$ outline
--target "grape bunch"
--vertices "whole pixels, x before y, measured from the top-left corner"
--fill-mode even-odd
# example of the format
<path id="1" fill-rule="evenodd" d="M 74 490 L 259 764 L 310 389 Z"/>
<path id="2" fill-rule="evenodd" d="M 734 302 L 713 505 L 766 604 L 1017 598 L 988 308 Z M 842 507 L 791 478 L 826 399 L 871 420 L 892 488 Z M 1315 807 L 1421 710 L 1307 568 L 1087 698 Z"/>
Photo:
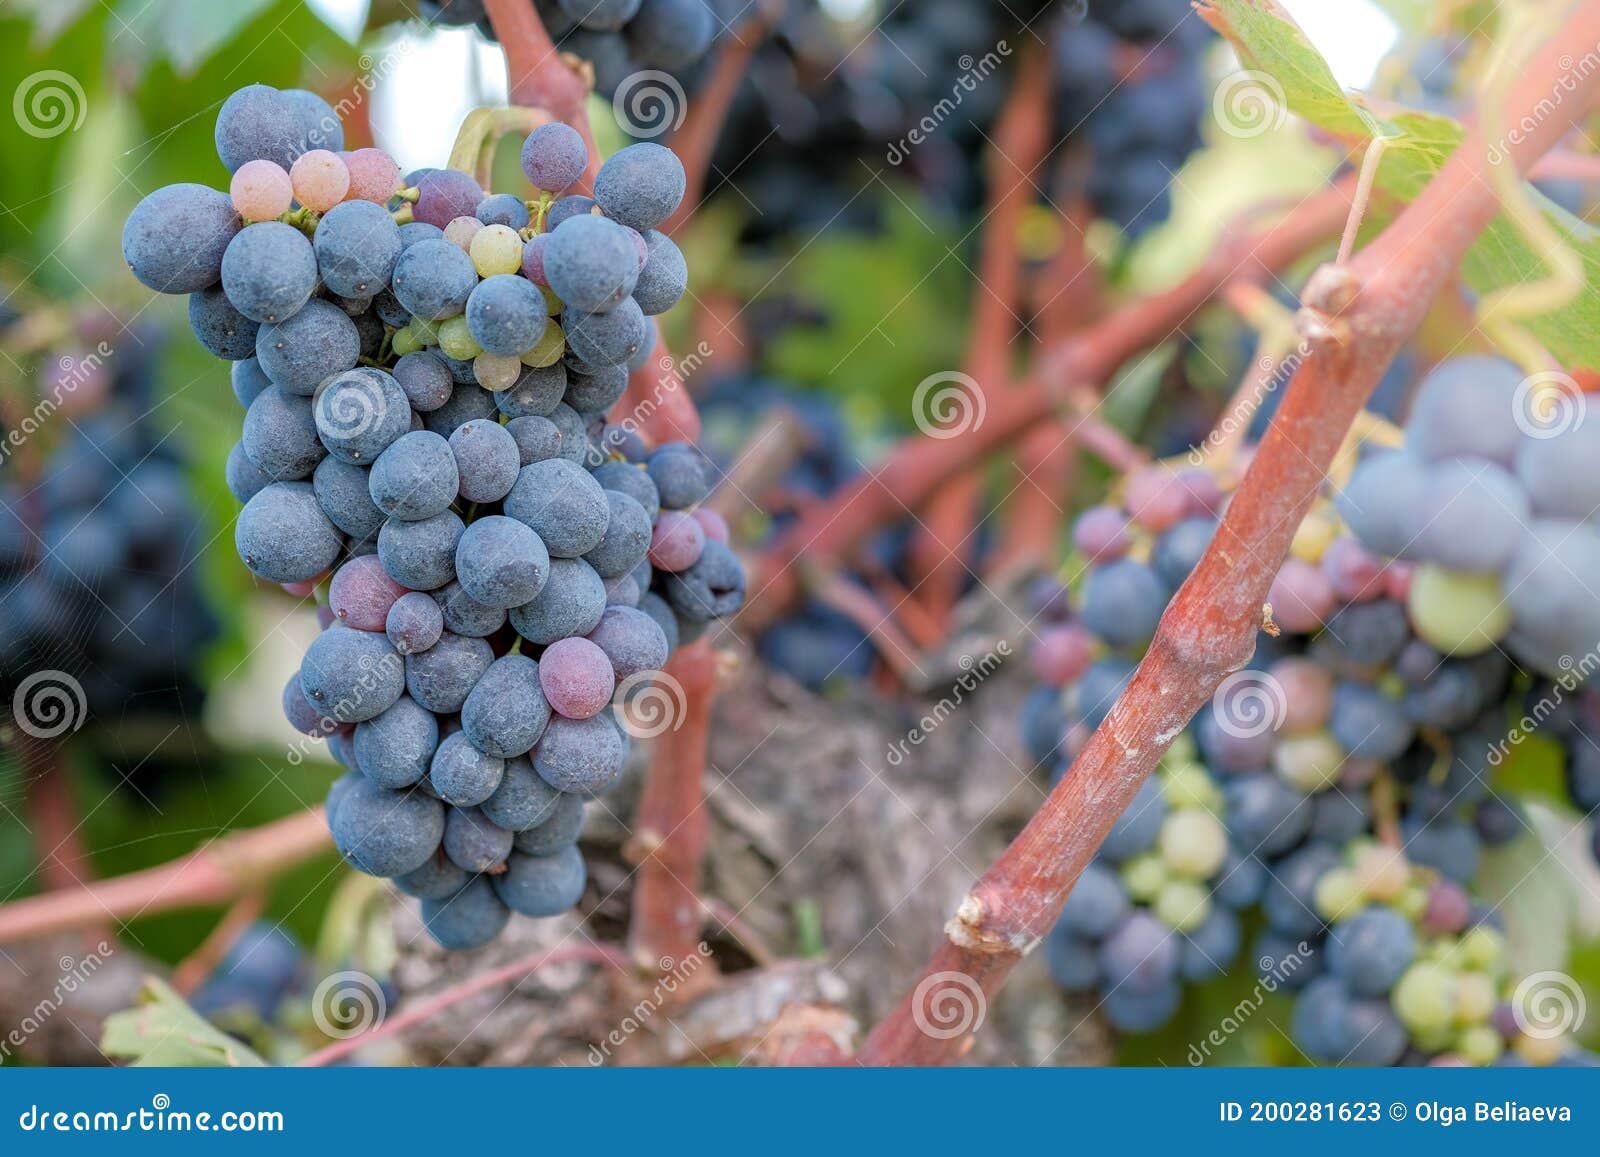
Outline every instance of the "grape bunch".
<path id="1" fill-rule="evenodd" d="M 250 86 L 225 102 L 216 125 L 219 153 L 234 172 L 230 195 L 192 184 L 156 190 L 133 211 L 124 234 L 124 253 L 137 279 L 162 292 L 188 292 L 196 337 L 233 363 L 233 390 L 246 408 L 242 437 L 229 456 L 228 485 L 244 504 L 234 531 L 238 553 L 253 575 L 317 599 L 324 629 L 283 691 L 285 715 L 350 770 L 328 793 L 327 820 L 345 860 L 419 898 L 428 931 L 450 949 L 489 942 L 514 913 L 547 917 L 574 905 L 587 878 L 577 842 L 585 801 L 617 783 L 630 745 L 626 701 L 662 706 L 653 682 L 670 652 L 741 606 L 745 578 L 722 521 L 700 505 L 711 485 L 709 463 L 687 443 L 647 446 L 630 421 L 606 422 L 627 388 L 629 364 L 653 346 L 652 320 L 682 296 L 688 274 L 676 245 L 656 230 L 684 195 L 684 169 L 670 150 L 644 143 L 616 152 L 599 171 L 592 197 L 564 193 L 586 172 L 587 150 L 570 126 L 547 123 L 526 138 L 522 165 L 539 196 L 488 195 L 464 172 L 426 169 L 403 191 L 390 158 L 311 149 L 290 160 L 279 146 L 300 143 L 293 105 L 265 86 Z"/>
<path id="2" fill-rule="evenodd" d="M 1108 1020 L 1129 1032 L 1150 1031 L 1179 1007 L 1179 986 L 1210 957 L 1224 966 L 1239 949 L 1238 914 L 1259 911 L 1262 925 L 1251 952 L 1272 985 L 1298 993 L 1292 1036 L 1312 1059 L 1364 1063 L 1551 1063 L 1570 1055 L 1568 1042 L 1523 1034 L 1505 1005 L 1512 981 L 1495 912 L 1470 898 L 1484 848 L 1507 844 L 1529 829 L 1520 803 L 1495 785 L 1513 706 L 1551 689 L 1498 650 L 1452 654 L 1416 602 L 1421 566 L 1379 555 L 1344 525 L 1342 496 L 1320 498 L 1301 524 L 1268 596 L 1273 634 L 1263 633 L 1250 666 L 1226 680 L 1129 807 L 1072 893 L 1046 951 L 1053 975 L 1065 988 L 1101 991 Z M 1079 575 L 1071 585 L 1042 578 L 1029 598 L 1038 623 L 1030 660 L 1040 683 L 1021 712 L 1023 739 L 1038 767 L 1058 779 L 1120 696 L 1169 602 L 1217 533 L 1227 489 L 1205 470 L 1156 464 L 1126 478 L 1112 502 L 1084 511 L 1072 530 Z M 1597 714 L 1592 694 L 1579 691 L 1551 725 L 1576 748 Z M 1573 798 L 1587 811 L 1600 801 L 1592 754 L 1568 765 Z M 1189 843 L 1166 831 L 1185 806 L 1199 811 Z M 1106 937 L 1124 926 L 1135 950 L 1125 954 Z M 1423 387 L 1414 416 L 1424 414 L 1431 381 Z"/>
<path id="3" fill-rule="evenodd" d="M 655 70 L 676 77 L 687 73 L 703 58 L 719 34 L 719 20 L 706 0 L 523 0 L 532 3 L 557 49 L 587 61 L 594 68 L 596 88 L 610 98 L 635 74 Z M 449 26 L 475 26 L 487 39 L 496 39 L 483 0 L 421 0 L 421 15 L 433 23 Z"/>
<path id="4" fill-rule="evenodd" d="M 19 723 L 79 725 L 86 719 L 190 719 L 204 707 L 199 663 L 220 629 L 202 591 L 195 566 L 206 538 L 184 477 L 184 462 L 170 433 L 156 418 L 155 367 L 159 344 L 152 332 L 131 329 L 117 346 L 91 342 L 89 349 L 60 350 L 43 361 L 40 408 L 7 433 L 7 457 L 0 460 L 0 698 L 18 707 Z M 60 721 L 37 718 L 24 683 L 48 674 L 76 684 L 83 697 Z M 135 784 L 147 784 L 168 770 L 161 759 L 143 760 Z M 56 439 L 41 460 L 30 458 L 30 437 Z"/>

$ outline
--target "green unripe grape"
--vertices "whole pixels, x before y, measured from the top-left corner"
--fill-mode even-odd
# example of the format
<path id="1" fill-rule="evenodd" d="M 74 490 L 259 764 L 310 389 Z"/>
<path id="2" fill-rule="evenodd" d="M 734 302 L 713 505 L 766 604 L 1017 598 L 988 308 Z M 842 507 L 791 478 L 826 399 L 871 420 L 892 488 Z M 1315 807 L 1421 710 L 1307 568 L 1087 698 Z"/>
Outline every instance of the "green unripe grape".
<path id="1" fill-rule="evenodd" d="M 439 321 L 413 316 L 408 327 L 412 332 L 416 339 L 426 346 L 437 345 L 439 340 Z"/>
<path id="2" fill-rule="evenodd" d="M 1533 1036 L 1523 1035 L 1516 1038 L 1512 1046 L 1515 1052 L 1528 1064 L 1542 1067 L 1556 1064 L 1568 1051 L 1570 1044 L 1565 1034 L 1551 1036 Z"/>
<path id="3" fill-rule="evenodd" d="M 402 328 L 394 333 L 391 342 L 391 349 L 398 357 L 421 350 L 424 346 L 408 328 Z"/>
<path id="4" fill-rule="evenodd" d="M 1190 880 L 1172 880 L 1162 887 L 1154 902 L 1153 909 L 1155 915 L 1160 921 L 1178 932 L 1187 932 L 1198 928 L 1211 914 L 1211 902 L 1207 890 L 1198 883 Z"/>
<path id="5" fill-rule="evenodd" d="M 1396 909 L 1409 920 L 1416 921 L 1426 912 L 1428 904 L 1428 890 L 1420 885 L 1410 885 L 1402 890 L 1394 902 Z"/>
<path id="6" fill-rule="evenodd" d="M 558 324 L 552 322 L 546 325 L 544 333 L 538 343 L 531 349 L 520 356 L 521 364 L 534 368 L 541 368 L 552 365 L 562 357 L 565 351 L 565 342 L 564 333 Z"/>
<path id="7" fill-rule="evenodd" d="M 481 353 L 473 361 L 474 374 L 480 386 L 493 392 L 499 392 L 509 388 L 517 382 L 523 367 L 519 358 Z"/>
<path id="8" fill-rule="evenodd" d="M 1462 1030 L 1457 1039 L 1456 1050 L 1462 1059 L 1473 1065 L 1484 1067 L 1491 1065 L 1499 1058 L 1504 1048 L 1504 1043 L 1499 1033 L 1489 1025 L 1479 1024 Z"/>
<path id="9" fill-rule="evenodd" d="M 538 286 L 546 302 L 547 314 L 552 317 L 557 316 L 563 312 L 564 304 L 552 289 L 546 286 Z"/>
<path id="10" fill-rule="evenodd" d="M 523 256 L 523 243 L 517 232 L 508 226 L 496 224 L 484 227 L 472 236 L 468 252 L 481 278 L 502 274 L 515 274 L 520 272 Z"/>
<path id="11" fill-rule="evenodd" d="M 1221 792 L 1202 765 L 1193 762 L 1173 763 L 1162 775 L 1162 790 L 1167 803 L 1174 809 L 1198 808 L 1213 812 L 1220 811 L 1222 806 Z"/>
<path id="12" fill-rule="evenodd" d="M 1409 615 L 1418 636 L 1443 654 L 1470 655 L 1486 651 L 1511 628 L 1513 614 L 1496 575 L 1450 571 L 1433 564 L 1422 564 L 1414 573 L 1408 599 Z"/>
<path id="13" fill-rule="evenodd" d="M 1479 925 L 1463 933 L 1460 941 L 1461 957 L 1464 966 L 1481 969 L 1496 975 L 1504 968 L 1506 945 L 1503 935 L 1487 925 Z"/>
<path id="14" fill-rule="evenodd" d="M 1419 963 L 1412 966 L 1404 973 L 1392 991 L 1391 1000 L 1396 1015 L 1414 1034 L 1443 1033 L 1454 1028 L 1456 1005 L 1455 997 L 1456 975 L 1438 964 Z"/>
<path id="15" fill-rule="evenodd" d="M 1314 906 L 1319 915 L 1329 922 L 1334 922 L 1354 913 L 1364 906 L 1365 898 L 1360 879 L 1353 868 L 1339 867 L 1326 872 L 1316 885 L 1314 892 Z"/>
<path id="16" fill-rule="evenodd" d="M 1201 761 L 1196 743 L 1192 735 L 1187 731 L 1182 733 L 1172 742 L 1162 760 L 1162 768 L 1170 770 L 1189 765 L 1200 765 Z"/>
<path id="17" fill-rule="evenodd" d="M 1158 844 L 1162 856 L 1176 874 L 1196 879 L 1208 879 L 1220 869 L 1227 855 L 1228 843 L 1225 829 L 1210 813 L 1193 807 L 1169 813 L 1163 822 Z"/>
<path id="18" fill-rule="evenodd" d="M 1469 971 L 1459 974 L 1456 993 L 1456 1019 L 1459 1024 L 1470 1025 L 1487 1021 L 1498 1004 L 1497 990 L 1493 980 L 1486 973 Z"/>
<path id="19" fill-rule="evenodd" d="M 473 338 L 464 315 L 459 315 L 443 322 L 439 327 L 439 344 L 442 351 L 449 357 L 462 361 L 471 361 L 483 352 L 477 341 Z"/>
<path id="20" fill-rule="evenodd" d="M 1273 753 L 1274 768 L 1281 779 L 1301 791 L 1310 794 L 1330 787 L 1337 781 L 1346 753 L 1334 738 L 1326 732 L 1315 732 L 1303 735 L 1280 737 Z"/>
<path id="21" fill-rule="evenodd" d="M 1158 853 L 1146 853 L 1132 859 L 1123 865 L 1121 872 L 1123 884 L 1133 899 L 1146 902 L 1152 901 L 1170 879 L 1167 863 Z"/>

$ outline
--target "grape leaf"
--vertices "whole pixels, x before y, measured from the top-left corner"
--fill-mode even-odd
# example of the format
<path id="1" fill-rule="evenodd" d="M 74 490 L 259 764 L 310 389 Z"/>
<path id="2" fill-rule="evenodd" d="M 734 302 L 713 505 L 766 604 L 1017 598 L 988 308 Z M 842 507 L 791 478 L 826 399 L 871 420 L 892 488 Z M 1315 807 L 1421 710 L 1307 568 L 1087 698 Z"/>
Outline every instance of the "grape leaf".
<path id="1" fill-rule="evenodd" d="M 106 1017 L 100 1046 L 106 1055 L 127 1058 L 136 1066 L 189 1067 L 265 1067 L 265 1060 L 234 1038 L 216 1028 L 194 1011 L 178 993 L 157 978 L 147 977 L 135 1007 Z"/>
<path id="2" fill-rule="evenodd" d="M 1237 75 L 1281 97 L 1289 110 L 1358 147 L 1380 134 L 1391 139 L 1377 174 L 1378 187 L 1406 201 L 1415 197 L 1437 173 L 1465 137 L 1462 125 L 1444 115 L 1407 109 L 1380 116 L 1338 86 L 1321 55 L 1276 0 L 1205 0 L 1204 15 L 1233 44 L 1246 71 Z M 1463 279 L 1480 297 L 1512 285 L 1541 279 L 1551 272 L 1505 215 L 1500 213 L 1470 250 L 1462 266 Z M 1585 292 L 1557 310 L 1521 323 L 1571 370 L 1600 368 L 1600 354 L 1592 335 L 1600 331 L 1600 293 Z M 1536 197 L 1547 220 L 1582 259 L 1588 287 L 1600 284 L 1600 232 L 1549 201 Z M 1219 91 L 1218 116 L 1228 116 L 1223 94 L 1230 82 L 1225 78 Z"/>
<path id="3" fill-rule="evenodd" d="M 1494 907 L 1504 922 L 1511 961 L 1518 975 L 1565 967 L 1578 915 L 1578 880 L 1567 865 L 1563 847 L 1576 842 L 1571 837 L 1574 824 L 1541 803 L 1525 806 L 1530 829 L 1507 846 L 1486 851 L 1476 880 L 1482 900 Z"/>
<path id="4" fill-rule="evenodd" d="M 276 0 L 228 0 L 220 3 L 215 0 L 122 0 L 117 7 L 110 32 L 121 48 L 141 57 L 165 56 L 180 73 L 190 73 L 237 34 L 254 18 L 274 4 Z"/>

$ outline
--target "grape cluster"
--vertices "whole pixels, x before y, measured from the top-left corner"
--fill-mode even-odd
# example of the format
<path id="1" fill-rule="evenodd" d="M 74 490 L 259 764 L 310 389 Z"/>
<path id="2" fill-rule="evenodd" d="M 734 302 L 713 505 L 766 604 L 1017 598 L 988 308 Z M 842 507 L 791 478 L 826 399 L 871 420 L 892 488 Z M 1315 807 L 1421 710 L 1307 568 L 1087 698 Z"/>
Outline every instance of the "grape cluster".
<path id="1" fill-rule="evenodd" d="M 740 607 L 745 578 L 721 520 L 700 506 L 710 487 L 708 462 L 682 442 L 648 448 L 630 424 L 605 421 L 627 388 L 628 364 L 653 346 L 651 319 L 684 293 L 687 269 L 675 245 L 656 230 L 684 195 L 684 170 L 671 151 L 649 143 L 620 150 L 600 168 L 592 196 L 562 195 L 587 169 L 580 135 L 557 122 L 533 131 L 521 156 L 538 198 L 485 194 L 467 173 L 426 169 L 402 192 L 393 165 L 380 165 L 313 149 L 284 164 L 275 144 L 298 129 L 273 91 L 253 86 L 223 105 L 216 136 L 235 176 L 231 196 L 193 185 L 156 190 L 133 212 L 123 238 L 130 269 L 151 288 L 189 293 L 198 338 L 233 360 L 233 388 L 246 409 L 242 437 L 229 457 L 228 485 L 243 503 L 234 540 L 252 574 L 319 599 L 324 627 L 282 695 L 285 714 L 306 735 L 323 737 L 349 773 L 331 788 L 326 812 L 338 848 L 351 864 L 421 899 L 426 927 L 445 947 L 468 948 L 492 940 L 512 913 L 549 916 L 573 906 L 586 883 L 577 841 L 585 801 L 618 781 L 631 740 L 612 702 L 643 694 L 673 649 Z M 299 208 L 265 197 L 286 178 Z M 181 232 L 191 240 L 178 257 L 161 244 Z"/>
<path id="2" fill-rule="evenodd" d="M 1292 1036 L 1312 1059 L 1364 1063 L 1493 1063 L 1503 1056 L 1546 1064 L 1565 1055 L 1566 1043 L 1523 1035 L 1506 1006 L 1510 977 L 1496 916 L 1469 897 L 1484 847 L 1509 843 L 1529 827 L 1517 801 L 1494 787 L 1512 702 L 1550 693 L 1502 652 L 1447 649 L 1416 600 L 1422 566 L 1381 556 L 1343 525 L 1348 494 L 1319 500 L 1302 523 L 1268 597 L 1272 633 L 1263 633 L 1250 667 L 1226 680 L 1126 811 L 1068 901 L 1047 953 L 1054 976 L 1067 988 L 1102 990 L 1107 1017 L 1126 1031 L 1150 1031 L 1177 1010 L 1179 983 L 1208 956 L 1224 968 L 1241 946 L 1236 912 L 1258 910 L 1264 923 L 1251 952 L 1274 987 L 1299 992 Z M 1040 624 L 1030 658 L 1041 685 L 1027 700 L 1020 724 L 1036 765 L 1058 779 L 1121 695 L 1169 600 L 1216 535 L 1228 495 L 1207 471 L 1158 464 L 1126 478 L 1114 503 L 1085 510 L 1072 531 L 1082 575 L 1072 592 L 1054 579 L 1041 580 L 1029 601 Z M 1595 713 L 1591 695 L 1578 692 L 1552 724 L 1578 754 Z M 1573 798 L 1588 810 L 1600 801 L 1593 753 L 1568 765 Z M 1185 806 L 1199 809 L 1189 844 L 1166 832 Z M 1105 950 L 1124 925 L 1137 955 Z M 1412 424 L 1427 411 L 1432 378 L 1420 393 Z M 1393 517 L 1398 495 L 1384 493 L 1382 509 Z"/>
<path id="3" fill-rule="evenodd" d="M 86 718 L 191 718 L 204 707 L 199 661 L 219 630 L 201 589 L 196 564 L 206 539 L 184 477 L 184 464 L 169 431 L 155 419 L 154 381 L 158 343 L 152 333 L 134 330 L 115 349 L 106 343 L 56 353 L 44 362 L 41 405 L 59 406 L 60 412 L 39 410 L 8 433 L 20 439 L 0 462 L 0 697 L 8 704 L 20 703 L 19 717 L 30 718 L 29 693 L 17 694 L 21 683 L 44 672 L 57 672 L 79 685 L 83 698 L 60 721 L 75 728 Z M 36 472 L 15 459 L 31 452 L 28 436 L 56 439 Z M 159 772 L 162 761 L 150 760 L 146 771 Z"/>
<path id="4" fill-rule="evenodd" d="M 720 23 L 707 0 L 524 0 L 532 3 L 557 49 L 588 61 L 594 69 L 596 87 L 609 98 L 632 76 L 647 71 L 661 71 L 673 76 L 687 73 L 707 53 L 719 33 Z M 496 39 L 483 0 L 421 0 L 421 14 L 432 23 L 450 26 L 475 26 L 487 39 Z"/>

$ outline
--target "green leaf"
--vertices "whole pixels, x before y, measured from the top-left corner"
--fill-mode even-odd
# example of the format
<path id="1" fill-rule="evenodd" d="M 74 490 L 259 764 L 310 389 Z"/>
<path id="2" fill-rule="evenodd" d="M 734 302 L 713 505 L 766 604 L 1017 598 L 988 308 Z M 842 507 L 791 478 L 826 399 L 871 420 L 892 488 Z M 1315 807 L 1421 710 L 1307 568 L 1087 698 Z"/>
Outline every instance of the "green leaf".
<path id="1" fill-rule="evenodd" d="M 1287 108 L 1322 128 L 1358 145 L 1381 135 L 1391 140 L 1376 176 L 1379 187 L 1406 201 L 1414 198 L 1439 171 L 1464 138 L 1464 128 L 1449 117 L 1409 109 L 1381 118 L 1340 89 L 1323 59 L 1276 0 L 1207 0 L 1212 16 L 1235 47 L 1245 69 L 1266 75 L 1258 83 L 1270 91 L 1281 90 Z M 1481 296 L 1509 286 L 1543 279 L 1551 272 L 1504 214 L 1497 217 L 1470 250 L 1462 266 L 1463 280 Z M 1556 311 L 1521 323 L 1569 369 L 1600 368 L 1600 354 L 1593 336 L 1600 328 L 1600 294 L 1587 291 Z M 1547 220 L 1582 259 L 1590 287 L 1600 281 L 1600 232 L 1541 197 L 1537 199 Z"/>
<path id="2" fill-rule="evenodd" d="M 32 46 L 36 49 L 48 47 L 63 31 L 69 27 L 93 4 L 95 0 L 14 0 L 18 10 L 32 20 L 34 27 Z"/>
<path id="3" fill-rule="evenodd" d="M 234 1038 L 218 1030 L 193 1010 L 179 994 L 158 978 L 147 977 L 135 1007 L 107 1017 L 100 1047 L 109 1056 L 128 1058 L 136 1066 L 197 1067 L 265 1067 L 266 1061 Z"/>
<path id="4" fill-rule="evenodd" d="M 119 47 L 137 57 L 166 56 L 180 73 L 190 73 L 239 32 L 253 18 L 273 4 L 274 0 L 123 0 L 117 8 L 111 32 Z"/>
<path id="5" fill-rule="evenodd" d="M 1495 907 L 1504 921 L 1512 966 L 1518 974 L 1565 969 L 1577 914 L 1575 876 L 1565 863 L 1562 848 L 1574 824 L 1540 803 L 1526 806 L 1530 830 L 1505 847 L 1486 851 L 1476 882 L 1481 900 Z"/>

